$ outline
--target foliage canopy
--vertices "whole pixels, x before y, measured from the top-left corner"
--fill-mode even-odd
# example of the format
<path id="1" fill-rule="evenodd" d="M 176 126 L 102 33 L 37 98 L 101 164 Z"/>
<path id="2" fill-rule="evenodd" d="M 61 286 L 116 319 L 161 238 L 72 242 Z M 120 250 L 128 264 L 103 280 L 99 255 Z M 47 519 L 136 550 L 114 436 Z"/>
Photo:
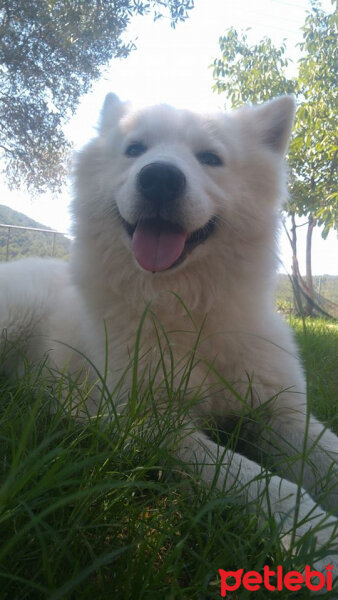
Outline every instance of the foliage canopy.
<path id="1" fill-rule="evenodd" d="M 286 208 L 289 213 L 311 217 L 320 225 L 324 225 L 323 236 L 327 235 L 330 229 L 338 227 L 337 158 L 338 143 L 335 119 L 337 105 L 336 104 L 335 90 L 338 74 L 337 13 L 324 13 L 317 2 L 312 2 L 312 10 L 308 13 L 303 29 L 303 41 L 299 45 L 302 52 L 297 77 L 290 77 L 286 71 L 290 61 L 285 56 L 286 46 L 284 42 L 280 47 L 274 46 L 270 38 L 265 38 L 253 46 L 249 45 L 246 32 L 241 34 L 231 27 L 220 40 L 221 57 L 214 60 L 215 90 L 226 95 L 232 106 L 236 107 L 245 102 L 262 102 L 278 95 L 293 93 L 296 97 L 298 108 L 288 157 L 291 170 L 290 198 Z"/>
<path id="2" fill-rule="evenodd" d="M 185 19 L 193 5 L 193 0 L 31 0 L 27 3 L 20 0 L 0 0 L 0 156 L 5 162 L 5 170 L 9 183 L 17 188 L 22 182 L 29 188 L 42 191 L 48 187 L 55 190 L 62 184 L 66 169 L 65 159 L 70 148 L 63 131 L 63 125 L 75 110 L 81 95 L 88 91 L 93 81 L 101 75 L 103 67 L 114 57 L 126 57 L 133 47 L 133 43 L 124 43 L 122 36 L 132 16 L 152 12 L 155 19 L 165 15 L 169 16 L 172 26 Z"/>

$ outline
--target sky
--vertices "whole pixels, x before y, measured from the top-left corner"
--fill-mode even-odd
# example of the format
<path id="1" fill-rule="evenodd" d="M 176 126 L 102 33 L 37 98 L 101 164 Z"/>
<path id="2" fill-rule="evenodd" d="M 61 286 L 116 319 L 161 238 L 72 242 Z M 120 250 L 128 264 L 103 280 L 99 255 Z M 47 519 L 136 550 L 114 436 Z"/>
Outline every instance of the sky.
<path id="1" fill-rule="evenodd" d="M 301 28 L 309 6 L 309 0 L 227 0 L 195 0 L 195 7 L 190 13 L 189 19 L 172 29 L 168 18 L 164 18 L 154 23 L 150 16 L 134 18 L 124 36 L 124 40 L 133 40 L 138 48 L 126 59 L 113 60 L 100 79 L 94 84 L 91 92 L 82 98 L 76 113 L 65 127 L 66 133 L 77 150 L 95 135 L 95 127 L 106 92 L 114 91 L 122 100 L 129 100 L 138 106 L 163 102 L 196 110 L 222 110 L 224 106 L 224 97 L 212 92 L 213 78 L 210 66 L 214 59 L 220 55 L 218 41 L 228 27 L 233 26 L 237 29 L 251 28 L 247 31 L 250 44 L 256 42 L 267 34 L 277 45 L 285 39 L 287 44 L 287 54 L 295 63 L 289 67 L 296 73 L 296 61 L 300 54 L 295 45 L 301 41 Z M 71 220 L 68 208 L 71 197 L 70 185 L 66 186 L 64 192 L 56 197 L 48 194 L 33 199 L 23 192 L 15 191 L 10 192 L 4 183 L 0 188 L 1 198 L 0 202 L 24 213 L 43 224 L 64 232 L 69 232 Z M 313 274 L 338 274 L 338 243 L 336 234 L 332 232 L 324 243 L 321 238 L 320 231 L 316 230 L 313 237 Z M 280 251 L 284 272 L 290 272 L 291 252 L 286 237 L 282 235 L 280 241 Z M 298 229 L 300 269 L 304 273 L 305 253 L 305 227 Z M 325 10 L 332 11 L 331 0 L 323 0 L 322 5 Z"/>

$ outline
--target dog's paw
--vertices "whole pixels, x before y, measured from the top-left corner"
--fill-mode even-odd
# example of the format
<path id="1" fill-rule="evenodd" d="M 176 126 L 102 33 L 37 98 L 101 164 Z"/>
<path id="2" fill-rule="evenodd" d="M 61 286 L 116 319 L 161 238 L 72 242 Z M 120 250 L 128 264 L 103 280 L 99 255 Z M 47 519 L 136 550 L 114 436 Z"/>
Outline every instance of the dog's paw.
<path id="1" fill-rule="evenodd" d="M 316 540 L 316 545 L 318 549 L 327 548 L 327 553 L 322 561 L 316 562 L 316 569 L 323 573 L 327 564 L 332 563 L 338 567 L 337 561 L 338 547 L 336 542 L 338 533 L 338 519 L 326 513 L 326 511 L 316 504 L 307 492 L 288 480 L 272 477 L 269 483 L 267 504 L 268 508 L 272 513 L 275 520 L 280 527 L 282 535 L 282 542 L 285 547 L 290 547 L 293 540 L 297 542 L 311 534 Z"/>

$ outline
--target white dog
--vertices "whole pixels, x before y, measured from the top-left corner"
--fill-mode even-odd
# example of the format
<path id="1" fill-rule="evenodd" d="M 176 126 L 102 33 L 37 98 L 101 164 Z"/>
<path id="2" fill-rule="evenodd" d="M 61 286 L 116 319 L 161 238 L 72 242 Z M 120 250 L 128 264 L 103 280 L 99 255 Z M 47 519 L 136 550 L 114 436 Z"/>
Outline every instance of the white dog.
<path id="1" fill-rule="evenodd" d="M 76 190 L 73 208 L 75 223 L 75 242 L 70 267 L 60 261 L 32 259 L 0 267 L 0 328 L 9 341 L 20 339 L 32 361 L 49 352 L 51 362 L 62 370 L 66 362 L 71 373 L 81 369 L 84 354 L 103 370 L 108 355 L 109 387 L 113 390 L 130 361 L 140 320 L 148 302 L 162 325 L 176 365 L 180 365 L 199 336 L 196 361 L 189 380 L 190 390 L 205 384 L 203 399 L 193 407 L 193 422 L 188 422 L 177 453 L 184 462 L 198 465 L 201 478 L 209 484 L 217 477 L 217 485 L 225 492 L 236 484 L 245 501 L 259 498 L 263 511 L 271 510 L 286 535 L 294 530 L 300 536 L 313 527 L 320 548 L 334 533 L 337 519 L 327 515 L 312 497 L 328 510 L 338 509 L 337 438 L 312 417 L 307 421 L 305 381 L 291 332 L 274 310 L 275 242 L 278 213 L 285 191 L 284 157 L 294 114 L 294 100 L 285 96 L 257 107 L 245 107 L 231 114 L 201 115 L 161 105 L 135 112 L 111 93 L 104 102 L 98 134 L 78 157 L 75 176 Z M 257 435 L 257 444 L 270 460 L 274 471 L 263 477 L 261 465 L 230 449 L 221 453 L 218 445 L 197 427 L 208 418 L 225 425 L 246 415 L 250 436 Z M 142 331 L 142 364 L 157 365 L 158 344 L 152 319 L 145 319 Z M 335 558 L 330 554 L 316 565 L 321 569 Z M 124 397 L 129 384 L 127 373 L 124 388 L 118 395 Z M 8 359 L 7 370 L 13 368 L 14 355 Z M 90 400 L 89 411 L 95 412 L 95 399 Z M 69 346 L 81 350 L 81 355 L 71 351 Z M 168 355 L 168 370 L 174 368 Z M 304 489 L 297 488 L 301 477 Z"/>

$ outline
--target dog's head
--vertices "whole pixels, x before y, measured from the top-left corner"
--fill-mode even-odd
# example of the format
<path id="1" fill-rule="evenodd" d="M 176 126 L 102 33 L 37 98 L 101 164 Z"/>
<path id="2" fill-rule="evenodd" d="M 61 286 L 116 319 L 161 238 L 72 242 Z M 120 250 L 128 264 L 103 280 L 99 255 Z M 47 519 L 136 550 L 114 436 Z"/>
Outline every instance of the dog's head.
<path id="1" fill-rule="evenodd" d="M 283 162 L 294 114 L 294 100 L 286 95 L 257 107 L 245 107 L 229 114 L 201 115 L 163 105 L 135 111 L 112 94 L 108 94 L 103 107 L 97 138 L 89 144 L 80 157 L 77 169 L 77 198 L 75 202 L 76 219 L 87 223 L 87 235 L 91 231 L 93 236 L 104 236 L 105 242 L 109 244 L 109 230 L 114 252 L 119 252 L 118 245 L 125 250 L 139 269 L 150 272 L 167 272 L 187 268 L 190 262 L 206 256 L 213 251 L 217 239 L 222 236 L 225 244 L 229 241 L 233 246 L 233 239 L 258 240 L 271 224 L 271 214 L 276 212 L 277 200 L 283 196 Z"/>

